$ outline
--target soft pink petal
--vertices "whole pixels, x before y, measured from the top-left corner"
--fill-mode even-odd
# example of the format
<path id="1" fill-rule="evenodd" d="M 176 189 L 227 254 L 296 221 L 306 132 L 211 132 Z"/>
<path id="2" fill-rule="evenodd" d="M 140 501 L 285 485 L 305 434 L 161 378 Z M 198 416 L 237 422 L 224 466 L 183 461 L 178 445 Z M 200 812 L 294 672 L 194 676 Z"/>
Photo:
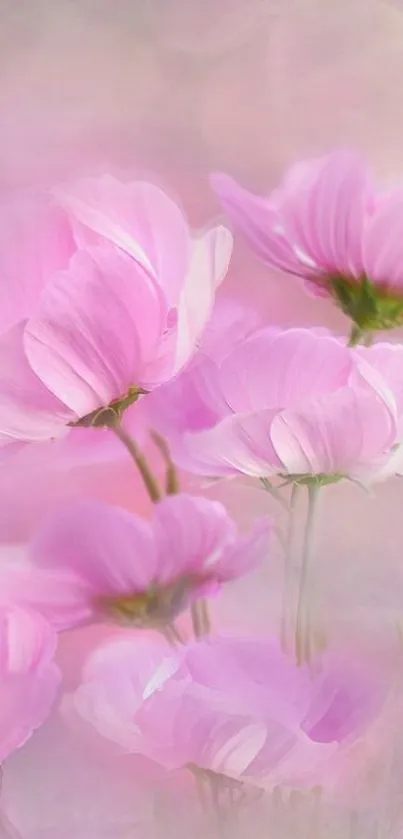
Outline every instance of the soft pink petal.
<path id="1" fill-rule="evenodd" d="M 314 400 L 304 408 L 283 412 L 274 419 L 271 428 L 271 439 L 277 455 L 284 465 L 286 471 L 292 474 L 332 474 L 336 473 L 355 475 L 380 463 L 396 441 L 397 429 L 388 407 L 374 394 L 366 392 L 360 393 L 350 388 L 344 388 L 334 393 Z"/>
<path id="2" fill-rule="evenodd" d="M 93 501 L 88 500 L 72 503 L 53 515 L 34 536 L 31 547 L 32 559 L 40 565 L 50 568 L 67 569 L 74 572 L 91 586 L 94 596 L 111 594 L 134 593 L 148 588 L 157 574 L 157 561 L 152 535 L 148 523 L 124 510 Z"/>
<path id="3" fill-rule="evenodd" d="M 224 227 L 220 226 L 210 230 L 201 237 L 194 241 L 190 264 L 183 289 L 178 303 L 178 339 L 175 366 L 177 372 L 188 359 L 195 347 L 196 341 L 200 338 L 213 310 L 216 289 L 226 275 L 232 251 L 233 241 L 231 233 Z"/>
<path id="4" fill-rule="evenodd" d="M 57 192 L 58 200 L 80 224 L 76 234 L 80 245 L 94 244 L 94 240 L 87 232 L 92 231 L 120 248 L 152 272 L 164 291 L 171 305 L 175 304 L 184 282 L 190 255 L 190 237 L 185 219 L 176 204 L 159 188 L 143 181 L 123 183 L 108 175 L 95 179 L 87 179 L 66 186 Z"/>
<path id="5" fill-rule="evenodd" d="M 282 209 L 287 235 L 294 244 L 295 253 L 304 261 L 304 254 L 316 267 L 321 272 L 337 272 L 349 276 L 359 277 L 363 270 L 362 239 L 365 215 L 371 196 L 368 170 L 361 158 L 353 153 L 338 151 L 325 157 L 320 161 L 312 161 L 312 169 L 305 172 L 305 176 L 299 180 L 294 191 L 287 196 Z"/>
<path id="6" fill-rule="evenodd" d="M 55 396 L 46 387 L 33 371 L 28 363 L 23 344 L 24 324 L 20 323 L 0 338 L 0 429 L 2 445 L 18 440 L 24 441 L 37 441 L 44 440 L 64 434 L 68 422 L 74 419 L 74 414 Z"/>
<path id="7" fill-rule="evenodd" d="M 210 182 L 234 227 L 241 232 L 252 249 L 260 259 L 271 266 L 292 274 L 300 275 L 300 264 L 285 236 L 277 216 L 276 208 L 272 206 L 268 199 L 254 195 L 238 185 L 233 179 L 223 173 L 217 173 L 210 176 Z"/>
<path id="8" fill-rule="evenodd" d="M 379 342 L 368 348 L 358 347 L 354 352 L 358 359 L 359 372 L 377 391 L 390 406 L 395 403 L 399 419 L 403 417 L 403 345 L 396 343 Z M 381 377 L 379 381 L 374 379 L 368 372 L 368 366 Z"/>
<path id="9" fill-rule="evenodd" d="M 4 760 L 13 750 L 23 745 L 37 727 L 41 725 L 51 709 L 60 680 L 59 670 L 52 662 L 56 641 L 54 633 L 42 617 L 34 613 L 14 607 L 0 610 L 0 706 L 2 711 L 0 721 L 0 760 Z"/>
<path id="10" fill-rule="evenodd" d="M 283 470 L 283 465 L 276 452 L 271 439 L 271 424 L 278 411 L 267 409 L 259 412 L 230 416 L 213 428 L 197 433 L 184 435 L 183 444 L 180 454 L 180 465 L 188 471 L 211 477 L 244 474 L 256 477 L 263 477 Z"/>
<path id="11" fill-rule="evenodd" d="M 281 408 L 298 406 L 306 400 L 334 390 L 346 384 L 353 364 L 349 349 L 332 336 L 318 335 L 313 330 L 293 328 L 285 330 L 270 326 L 240 343 L 224 361 L 220 369 L 221 388 L 232 409 L 236 411 L 248 411 L 266 408 Z"/>
<path id="12" fill-rule="evenodd" d="M 54 627 L 59 631 L 88 621 L 93 615 L 93 608 L 91 600 L 92 591 L 90 585 L 80 576 L 69 569 L 61 568 L 44 568 L 31 564 L 23 564 L 15 562 L 3 562 L 0 566 L 0 604 L 5 605 L 17 605 L 24 608 L 31 608 L 42 615 Z"/>
<path id="13" fill-rule="evenodd" d="M 399 191 L 380 203 L 371 219 L 368 223 L 365 230 L 363 249 L 363 267 L 369 279 L 401 293 L 403 287 L 403 271 L 402 267 L 403 249 L 402 233 L 403 217 L 403 192 Z"/>
<path id="14" fill-rule="evenodd" d="M 23 194 L 11 202 L 3 203 L 0 209 L 0 280 L 2 292 L 2 303 L 0 317 L 0 333 L 4 332 L 20 321 L 33 314 L 43 287 L 55 272 L 68 266 L 69 260 L 75 249 L 74 243 L 68 219 L 62 210 L 53 204 L 44 194 Z"/>
<path id="15" fill-rule="evenodd" d="M 159 559 L 159 568 L 158 579 L 162 582 L 168 582 L 183 573 L 214 573 L 215 564 L 229 544 L 235 541 L 237 534 L 236 526 L 221 503 L 203 498 L 182 494 L 169 497 L 159 503 L 155 509 L 154 527 Z"/>
<path id="16" fill-rule="evenodd" d="M 179 665 L 179 659 L 168 645 L 161 641 L 148 641 L 133 637 L 127 640 L 115 641 L 101 647 L 91 656 L 84 669 L 82 683 L 74 695 L 74 702 L 77 712 L 98 730 L 104 737 L 118 744 L 127 752 L 141 752 L 145 746 L 143 734 L 135 715 L 144 704 L 150 701 L 156 692 L 157 696 L 166 682 L 176 671 Z"/>
<path id="17" fill-rule="evenodd" d="M 126 394 L 130 386 L 140 386 L 146 363 L 153 359 L 163 327 L 163 314 L 157 289 L 142 267 L 129 257 L 110 246 L 90 252 L 80 252 L 73 258 L 69 271 L 59 274 L 45 290 L 37 316 L 28 323 L 25 333 L 25 348 L 31 366 L 47 387 L 71 409 L 78 417 L 82 417 Z"/>
<path id="18" fill-rule="evenodd" d="M 317 670 L 314 676 L 314 688 L 311 706 L 303 724 L 304 729 L 312 739 L 320 742 L 343 741 L 347 739 L 358 739 L 378 716 L 390 690 L 390 682 L 376 661 L 371 661 L 369 657 L 336 650 L 324 655 L 317 665 Z"/>

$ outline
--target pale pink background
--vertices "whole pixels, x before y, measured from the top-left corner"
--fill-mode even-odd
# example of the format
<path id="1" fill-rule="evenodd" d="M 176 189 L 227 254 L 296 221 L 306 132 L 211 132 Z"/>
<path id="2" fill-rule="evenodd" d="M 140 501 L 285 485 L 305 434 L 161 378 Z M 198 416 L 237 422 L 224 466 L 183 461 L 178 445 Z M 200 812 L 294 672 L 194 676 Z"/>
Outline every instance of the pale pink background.
<path id="1" fill-rule="evenodd" d="M 262 191 L 275 185 L 286 165 L 298 158 L 323 152 L 335 146 L 354 146 L 367 155 L 381 180 L 403 182 L 403 2 L 382 0 L 0 0 L 0 198 L 26 187 L 46 185 L 84 172 L 127 169 L 159 181 L 182 202 L 193 224 L 202 226 L 220 213 L 206 178 L 210 170 L 226 169 L 245 184 Z M 396 645 L 403 601 L 403 482 L 393 479 L 368 496 L 351 483 L 324 490 L 317 565 L 317 602 L 334 633 L 366 632 L 374 641 Z M 139 486 L 128 462 L 52 472 L 34 460 L 27 475 L 3 466 L 0 475 L 0 536 L 6 556 L 9 543 L 21 543 L 43 513 L 63 497 L 84 493 L 145 510 Z M 5 776 L 4 796 L 28 839 L 48 839 L 41 822 L 43 809 L 59 823 L 70 819 L 71 801 L 78 794 L 75 761 L 61 751 L 49 752 L 52 728 L 33 739 L 23 755 L 15 755 Z M 265 270 L 238 241 L 233 262 L 223 289 L 258 307 L 267 322 L 318 324 L 345 331 L 345 321 L 328 302 L 307 298 L 295 282 Z M 237 622 L 247 629 L 277 629 L 281 561 L 278 551 L 262 571 L 225 595 L 214 607 L 217 622 L 228 627 Z M 244 525 L 258 512 L 274 507 L 265 494 L 246 485 L 219 484 L 207 492 L 225 501 Z M 74 682 L 78 650 L 90 642 L 76 636 L 63 641 L 61 656 Z M 115 783 L 109 787 L 111 824 L 128 796 Z M 46 775 L 57 767 L 62 770 L 51 791 L 45 795 Z M 107 782 L 95 780 L 88 798 Z M 86 811 L 81 799 L 77 810 Z"/>

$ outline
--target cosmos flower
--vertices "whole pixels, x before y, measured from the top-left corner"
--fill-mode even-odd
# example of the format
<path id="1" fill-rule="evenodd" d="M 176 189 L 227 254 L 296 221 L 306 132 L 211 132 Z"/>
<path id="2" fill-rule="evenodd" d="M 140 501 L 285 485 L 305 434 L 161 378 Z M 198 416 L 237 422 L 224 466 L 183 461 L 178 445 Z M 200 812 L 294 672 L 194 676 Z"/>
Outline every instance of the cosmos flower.
<path id="1" fill-rule="evenodd" d="M 216 287 L 226 274 L 233 238 L 223 227 L 210 230 L 198 239 L 192 240 L 185 221 L 176 205 L 158 189 L 146 184 L 123 184 L 107 178 L 93 183 L 96 198 L 91 217 L 92 230 L 72 221 L 77 247 L 68 267 L 49 278 L 31 315 L 17 323 L 0 337 L 0 441 L 2 446 L 17 441 L 39 441 L 62 435 L 73 425 L 111 426 L 141 394 L 171 378 L 188 360 L 211 312 Z M 128 200 L 133 211 L 128 217 Z M 80 207 L 86 204 L 82 197 Z"/>
<path id="2" fill-rule="evenodd" d="M 119 744 L 124 751 L 144 754 L 171 769 L 188 766 L 268 789 L 278 784 L 309 786 L 319 782 L 325 786 L 341 751 L 364 735 L 383 707 L 391 685 L 378 677 L 374 662 L 354 660 L 350 652 L 330 651 L 317 659 L 312 669 L 297 666 L 283 654 L 275 640 L 215 637 L 174 651 L 162 642 L 141 639 L 136 645 L 131 638 L 116 639 L 95 650 L 84 666 L 82 681 L 74 696 L 75 710 L 108 739 Z"/>
<path id="3" fill-rule="evenodd" d="M 267 198 L 256 196 L 240 186 L 226 174 L 214 174 L 211 179 L 212 186 L 234 226 L 239 229 L 258 257 L 271 267 L 302 279 L 307 289 L 315 294 L 330 296 L 354 322 L 352 341 L 358 341 L 363 332 L 392 328 L 403 323 L 403 278 L 402 259 L 403 191 L 399 189 L 386 193 L 377 192 L 367 166 L 356 153 L 337 151 L 323 157 L 298 163 L 289 170 L 281 187 L 277 188 Z"/>
<path id="4" fill-rule="evenodd" d="M 279 475 L 286 479 L 335 481 L 344 476 L 356 478 L 369 476 L 386 464 L 399 442 L 399 428 L 396 397 L 378 373 L 371 387 L 371 366 L 362 360 L 358 365 L 354 352 L 324 330 L 284 329 L 269 327 L 258 332 L 241 343 L 214 369 L 214 392 L 216 396 L 216 414 L 212 417 L 209 428 L 184 434 L 180 464 L 190 471 L 209 476 L 229 476 L 244 474 L 256 477 Z M 211 401 L 211 389 L 206 385 L 206 399 Z M 365 359 L 370 360 L 372 350 L 367 348 Z"/>
<path id="5" fill-rule="evenodd" d="M 246 574 L 267 557 L 272 526 L 270 519 L 265 517 L 257 521 L 252 532 L 244 537 L 238 535 L 237 527 L 220 503 L 197 497 L 180 494 L 165 499 L 155 506 L 153 519 L 149 522 L 121 509 L 88 500 L 72 503 L 50 517 L 34 536 L 31 548 L 32 561 L 38 565 L 38 574 L 22 571 L 13 584 L 13 595 L 43 611 L 57 626 L 65 628 L 83 622 L 94 620 L 160 628 L 168 626 L 194 599 L 213 593 L 225 582 Z"/>

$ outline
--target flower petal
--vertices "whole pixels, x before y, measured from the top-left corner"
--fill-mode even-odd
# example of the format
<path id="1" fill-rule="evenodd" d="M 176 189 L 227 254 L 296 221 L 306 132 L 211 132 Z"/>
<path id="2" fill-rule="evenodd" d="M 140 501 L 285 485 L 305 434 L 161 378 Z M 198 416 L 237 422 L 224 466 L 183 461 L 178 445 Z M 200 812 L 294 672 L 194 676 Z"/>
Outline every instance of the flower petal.
<path id="1" fill-rule="evenodd" d="M 369 172 L 359 155 L 345 151 L 338 151 L 311 162 L 310 166 L 299 181 L 294 191 L 290 191 L 284 202 L 282 209 L 287 235 L 293 243 L 296 254 L 301 250 L 321 272 L 337 272 L 348 276 L 359 277 L 363 271 L 362 240 L 365 215 L 371 196 Z"/>
<path id="2" fill-rule="evenodd" d="M 141 386 L 147 362 L 152 361 L 162 331 L 164 314 L 161 310 L 159 295 L 152 280 L 135 261 L 110 246 L 89 252 L 80 252 L 73 258 L 69 271 L 61 273 L 45 289 L 37 316 L 28 322 L 25 332 L 25 348 L 31 367 L 50 390 L 81 418 L 116 399 L 125 396 L 131 386 Z"/>
<path id="3" fill-rule="evenodd" d="M 281 412 L 273 421 L 271 429 L 271 439 L 277 455 L 283 463 L 286 471 L 292 474 L 341 474 L 353 476 L 360 474 L 361 470 L 375 468 L 390 450 L 396 441 L 397 429 L 389 409 L 376 394 L 368 392 L 357 392 L 350 388 L 344 388 L 334 393 L 313 400 L 304 408 Z"/>
<path id="4" fill-rule="evenodd" d="M 285 330 L 270 326 L 240 343 L 224 361 L 220 369 L 220 383 L 225 397 L 233 410 L 246 412 L 266 408 L 281 408 L 297 406 L 306 400 L 334 390 L 347 384 L 352 367 L 352 358 L 348 348 L 332 336 L 316 334 L 313 330 L 293 328 Z"/>
<path id="5" fill-rule="evenodd" d="M 223 280 L 227 272 L 233 245 L 233 239 L 231 233 L 224 227 L 220 226 L 210 230 L 193 243 L 193 249 L 190 263 L 184 287 L 180 297 L 178 311 L 178 338 L 175 368 L 176 373 L 188 359 L 202 333 L 213 310 L 216 288 Z"/>
<path id="6" fill-rule="evenodd" d="M 175 496 L 167 497 L 156 506 L 154 523 L 156 543 L 159 554 L 159 569 L 158 578 L 160 582 L 170 582 L 184 572 L 195 573 L 214 572 L 215 565 L 224 550 L 235 541 L 237 534 L 237 527 L 228 515 L 224 506 L 218 502 L 181 493 Z"/>
<path id="7" fill-rule="evenodd" d="M 222 173 L 215 173 L 210 176 L 210 184 L 217 195 L 225 211 L 237 230 L 241 232 L 252 249 L 261 260 L 267 264 L 288 273 L 300 275 L 300 264 L 284 234 L 275 208 L 268 199 L 257 196 L 238 185 L 231 177 Z"/>
<path id="8" fill-rule="evenodd" d="M 188 471 L 207 476 L 230 476 L 238 474 L 244 474 L 256 477 L 262 477 L 281 471 L 283 466 L 276 453 L 271 440 L 271 424 L 278 411 L 269 409 L 261 411 L 229 416 L 213 428 L 197 433 L 184 435 L 183 446 L 178 456 L 180 465 Z"/>
<path id="9" fill-rule="evenodd" d="M 363 264 L 365 272 L 370 280 L 398 292 L 403 292 L 403 270 L 402 266 L 403 252 L 402 230 L 403 220 L 403 191 L 400 190 L 379 203 L 365 230 L 363 249 Z"/>
<path id="10" fill-rule="evenodd" d="M 24 324 L 20 323 L 0 338 L 0 432 L 3 445 L 18 441 L 38 441 L 64 435 L 68 421 L 74 420 L 74 414 L 46 388 L 30 367 L 23 347 Z"/>
<path id="11" fill-rule="evenodd" d="M 97 240 L 88 233 L 92 231 L 120 248 L 150 271 L 161 286 L 170 304 L 175 305 L 184 282 L 189 261 L 190 239 L 186 221 L 176 204 L 161 190 L 152 184 L 140 181 L 124 184 L 108 174 L 97 179 L 87 179 L 68 185 L 57 191 L 57 199 L 82 226 L 76 231 L 79 244 L 86 246 Z"/>
<path id="12" fill-rule="evenodd" d="M 151 531 L 148 523 L 124 510 L 97 502 L 88 500 L 73 503 L 63 508 L 44 523 L 34 537 L 31 546 L 32 561 L 49 568 L 68 569 L 74 572 L 91 586 L 94 595 L 133 594 L 147 589 L 155 578 L 157 570 L 155 549 Z"/>

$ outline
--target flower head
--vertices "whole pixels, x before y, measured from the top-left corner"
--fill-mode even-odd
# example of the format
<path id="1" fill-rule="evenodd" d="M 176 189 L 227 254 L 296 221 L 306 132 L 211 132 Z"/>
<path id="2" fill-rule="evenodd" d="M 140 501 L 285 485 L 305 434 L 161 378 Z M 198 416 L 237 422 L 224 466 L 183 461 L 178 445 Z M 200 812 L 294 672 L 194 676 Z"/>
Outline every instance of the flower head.
<path id="1" fill-rule="evenodd" d="M 193 242 L 185 221 L 176 205 L 158 189 L 146 184 L 123 184 L 107 178 L 85 184 L 77 206 L 69 197 L 83 223 L 71 218 L 77 247 L 67 268 L 49 277 L 30 316 L 0 337 L 0 439 L 2 444 L 19 441 L 44 440 L 64 434 L 70 425 L 112 425 L 143 392 L 151 390 L 174 375 L 188 359 L 211 311 L 216 287 L 225 274 L 231 250 L 231 235 L 223 228 L 215 228 Z"/>
<path id="2" fill-rule="evenodd" d="M 355 324 L 355 339 L 361 332 L 391 328 L 403 323 L 403 280 L 402 259 L 403 191 L 399 189 L 387 194 L 377 194 L 367 167 L 359 156 L 348 152 L 338 151 L 320 158 L 297 164 L 290 169 L 282 185 L 267 198 L 255 196 L 239 186 L 228 176 L 222 174 L 212 175 L 212 185 L 234 225 L 239 228 L 258 257 L 270 266 L 302 279 L 313 294 L 330 295 Z"/>
<path id="3" fill-rule="evenodd" d="M 375 664 L 352 662 L 351 654 L 344 655 L 339 651 L 317 659 L 313 670 L 298 667 L 283 654 L 274 640 L 232 639 L 217 637 L 174 652 L 162 642 L 141 641 L 136 645 L 129 639 L 115 640 L 96 650 L 84 666 L 82 682 L 73 698 L 77 711 L 105 737 L 119 744 L 125 751 L 142 753 L 170 768 L 189 766 L 269 789 L 278 784 L 308 786 L 319 782 L 325 786 L 333 772 L 339 753 L 364 735 L 381 710 L 389 690 L 389 682 L 380 679 Z"/>
<path id="4" fill-rule="evenodd" d="M 209 428 L 184 435 L 180 462 L 187 470 L 208 476 L 245 474 L 257 477 L 279 475 L 287 479 L 310 480 L 337 480 L 344 476 L 358 478 L 373 474 L 387 462 L 400 440 L 396 398 L 379 375 L 376 387 L 369 385 L 368 362 L 358 364 L 354 352 L 324 330 L 288 329 L 271 327 L 260 331 L 239 344 L 214 370 L 217 412 L 211 419 Z M 365 349 L 365 359 L 370 360 L 372 349 Z"/>
<path id="5" fill-rule="evenodd" d="M 271 525 L 269 518 L 260 519 L 249 536 L 239 538 L 236 526 L 220 503 L 181 494 L 167 498 L 155 506 L 153 519 L 149 522 L 118 508 L 90 501 L 75 502 L 47 520 L 34 538 L 32 545 L 32 557 L 39 567 L 49 569 L 48 575 L 42 573 L 30 586 L 29 576 L 23 573 L 20 577 L 21 595 L 25 602 L 32 602 L 59 626 L 68 627 L 87 620 L 114 621 L 136 626 L 165 627 L 197 597 L 213 592 L 224 582 L 241 576 L 255 567 L 267 554 Z"/>

